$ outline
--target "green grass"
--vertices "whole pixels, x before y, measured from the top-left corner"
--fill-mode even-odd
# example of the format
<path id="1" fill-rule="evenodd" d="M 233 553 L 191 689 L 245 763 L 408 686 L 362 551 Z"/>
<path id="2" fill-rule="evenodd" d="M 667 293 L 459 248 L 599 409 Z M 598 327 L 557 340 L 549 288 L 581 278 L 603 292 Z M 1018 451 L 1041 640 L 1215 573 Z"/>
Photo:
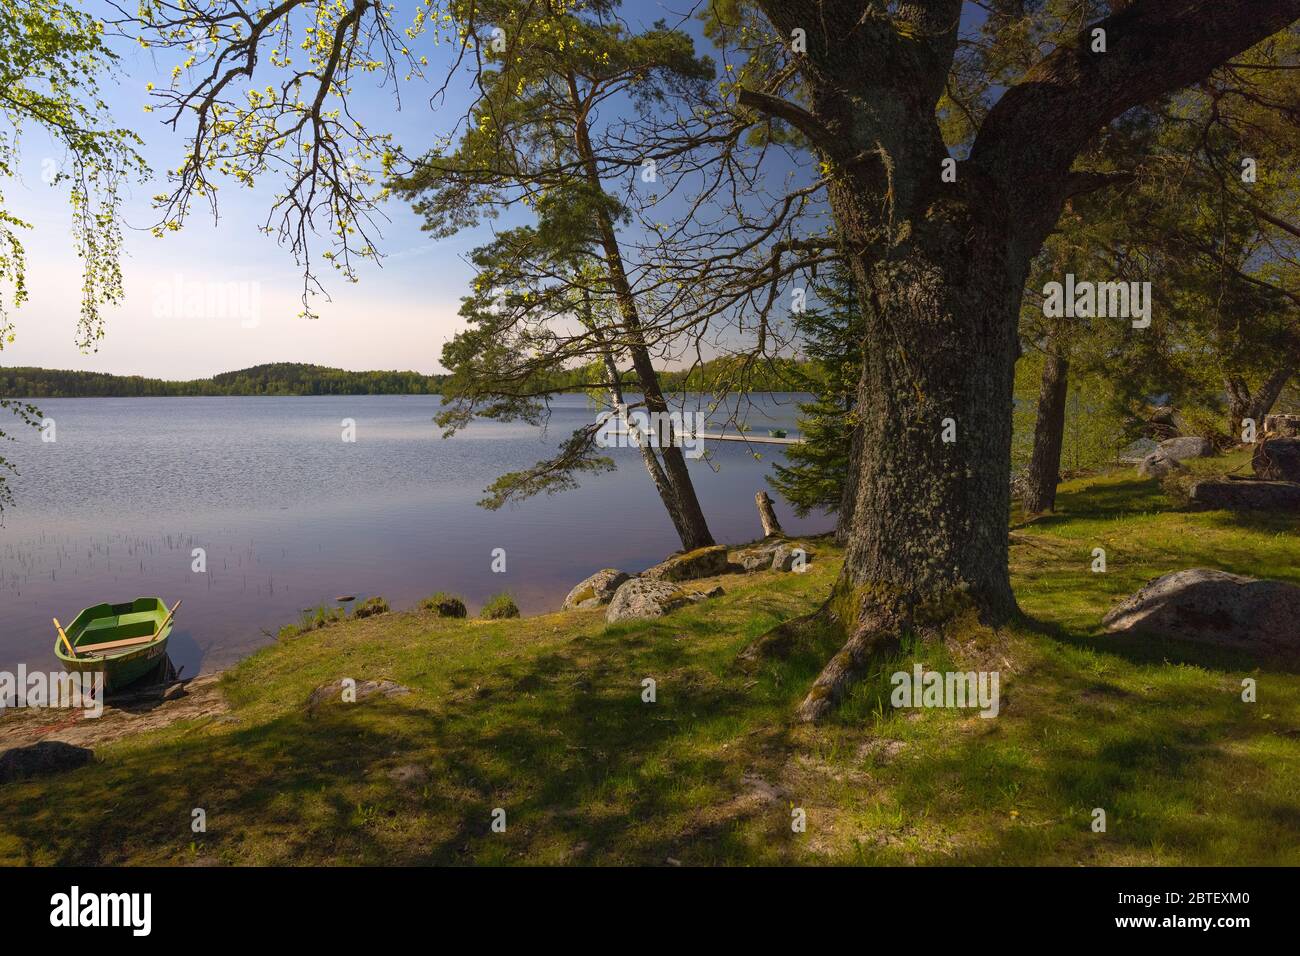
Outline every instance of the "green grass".
<path id="1" fill-rule="evenodd" d="M 516 618 L 520 617 L 520 611 L 513 597 L 507 592 L 503 592 L 489 598 L 480 610 L 480 617 L 484 619 L 493 620 Z"/>
<path id="2" fill-rule="evenodd" d="M 440 591 L 420 601 L 420 607 L 425 610 L 432 610 L 442 617 L 463 618 L 467 617 L 467 609 L 463 600 L 458 596 L 445 592 Z"/>
<path id="3" fill-rule="evenodd" d="M 735 654 L 772 625 L 818 607 L 836 575 L 840 554 L 822 540 L 806 573 L 721 576 L 726 594 L 654 621 L 605 626 L 602 608 L 506 620 L 458 620 L 419 610 L 333 624 L 254 654 L 222 678 L 233 709 L 224 717 L 170 727 L 102 747 L 99 762 L 57 777 L 0 786 L 0 860 L 12 863 L 450 864 L 661 863 L 1018 864 L 1300 864 L 1300 677 L 1293 668 L 1150 639 L 1105 637 L 1097 624 L 1112 603 L 1152 577 L 1179 567 L 1204 566 L 1300 582 L 1300 545 L 1294 524 L 1215 513 L 1182 513 L 1156 484 L 1114 474 L 1062 486 L 1059 512 L 1013 531 L 1013 577 L 1026 620 L 994 636 L 975 629 L 944 644 L 909 645 L 858 687 L 835 718 L 815 728 L 794 724 L 790 715 L 834 645 L 828 636 L 789 660 L 746 670 L 735 665 Z M 1001 677 L 1001 714 L 986 720 L 969 711 L 891 709 L 888 675 L 917 661 L 932 669 L 997 669 Z M 305 709 L 312 689 L 342 677 L 398 681 L 410 694 Z M 1258 681 L 1259 703 L 1239 700 L 1243 677 Z M 191 811 L 205 808 L 208 832 L 190 833 Z M 1093 547 L 1107 549 L 1107 573 L 1091 572 Z M 792 808 L 807 812 L 807 832 L 791 832 Z M 508 813 L 504 835 L 489 830 L 497 806 Z M 1106 810 L 1107 832 L 1092 832 L 1092 811 Z M 641 701 L 646 677 L 656 680 L 656 703 Z"/>

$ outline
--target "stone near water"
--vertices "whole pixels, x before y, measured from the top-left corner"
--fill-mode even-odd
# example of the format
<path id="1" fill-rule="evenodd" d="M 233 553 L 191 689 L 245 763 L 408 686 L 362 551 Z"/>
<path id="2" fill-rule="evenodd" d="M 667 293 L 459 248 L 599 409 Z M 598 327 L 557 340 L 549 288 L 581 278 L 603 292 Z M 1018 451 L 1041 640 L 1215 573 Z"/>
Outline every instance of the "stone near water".
<path id="1" fill-rule="evenodd" d="M 611 623 L 633 619 L 656 618 L 693 603 L 697 603 L 724 593 L 719 585 L 704 593 L 684 591 L 670 582 L 633 578 L 621 584 L 606 610 L 606 622 Z"/>
<path id="2" fill-rule="evenodd" d="M 1202 508 L 1246 511 L 1253 510 L 1300 512 L 1300 483 L 1275 481 L 1251 480 L 1212 479 L 1195 482 L 1190 491 L 1190 500 L 1193 505 Z"/>
<path id="3" fill-rule="evenodd" d="M 736 556 L 738 565 L 746 572 L 752 572 L 770 569 L 772 565 L 774 553 L 779 546 L 774 544 L 766 546 L 748 549 L 738 552 Z"/>
<path id="4" fill-rule="evenodd" d="M 1235 648 L 1277 651 L 1300 651 L 1300 586 L 1274 580 L 1261 580 L 1210 569 L 1195 568 L 1173 572 L 1153 580 L 1109 612 L 1102 621 L 1109 633 L 1145 632 L 1159 636 Z"/>
<path id="5" fill-rule="evenodd" d="M 603 606 L 608 604 L 619 587 L 629 579 L 629 575 L 617 569 L 607 568 L 597 572 L 575 586 L 567 595 L 562 606 L 565 610 Z"/>
<path id="6" fill-rule="evenodd" d="M 801 557 L 804 565 L 811 563 L 811 556 L 805 549 L 797 548 L 787 545 L 782 545 L 774 550 L 771 565 L 771 570 L 788 572 L 793 570 Z"/>
<path id="7" fill-rule="evenodd" d="M 1300 482 L 1300 438 L 1289 437 L 1267 438 L 1258 443 L 1252 457 L 1252 467 L 1257 477 L 1266 480 Z"/>
<path id="8" fill-rule="evenodd" d="M 671 556 L 664 561 L 644 571 L 640 577 L 650 580 L 669 581 L 684 581 L 724 574 L 727 570 L 727 548 L 723 545 L 714 545 Z"/>

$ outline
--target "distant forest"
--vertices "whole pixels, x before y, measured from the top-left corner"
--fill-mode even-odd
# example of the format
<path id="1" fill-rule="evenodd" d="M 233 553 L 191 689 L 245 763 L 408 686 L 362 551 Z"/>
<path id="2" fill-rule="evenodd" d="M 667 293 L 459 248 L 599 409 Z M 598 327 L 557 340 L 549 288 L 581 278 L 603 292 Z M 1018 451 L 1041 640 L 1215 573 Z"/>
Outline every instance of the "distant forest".
<path id="1" fill-rule="evenodd" d="M 296 395 L 424 394 L 438 392 L 444 376 L 427 376 L 411 371 L 372 371 L 356 372 L 308 364 L 274 363 L 216 375 L 207 379 L 176 381 L 79 371 L 55 370 L 28 367 L 0 368 L 0 396 L 18 398 Z"/>
<path id="2" fill-rule="evenodd" d="M 30 367 L 0 368 L 0 398 L 221 396 L 296 395 L 432 394 L 439 393 L 448 375 L 424 375 L 411 371 L 353 371 L 301 363 L 273 363 L 216 375 L 211 378 L 179 381 L 81 371 L 53 370 Z M 732 389 L 738 385 L 752 391 L 782 391 L 802 389 L 804 364 L 788 360 L 758 364 L 738 375 L 739 363 L 732 357 L 709 361 L 689 371 L 663 371 L 661 377 L 664 391 Z M 575 391 L 589 377 L 580 369 L 571 374 Z"/>

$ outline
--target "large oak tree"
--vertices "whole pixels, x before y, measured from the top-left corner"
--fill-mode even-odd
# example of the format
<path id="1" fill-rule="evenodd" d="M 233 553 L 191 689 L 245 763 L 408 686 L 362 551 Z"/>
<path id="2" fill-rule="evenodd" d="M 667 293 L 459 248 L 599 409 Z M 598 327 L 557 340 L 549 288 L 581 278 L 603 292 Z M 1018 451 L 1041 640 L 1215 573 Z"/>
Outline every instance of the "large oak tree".
<path id="1" fill-rule="evenodd" d="M 799 42 L 788 87 L 745 90 L 740 100 L 801 130 L 830 169 L 829 201 L 865 319 L 867 341 L 858 399 L 861 436 L 856 502 L 842 574 L 827 609 L 845 629 L 847 642 L 821 674 L 799 711 L 805 720 L 827 713 L 868 658 L 907 629 L 939 623 L 972 604 L 989 623 L 1005 620 L 1016 612 L 1007 563 L 1013 367 L 1018 354 L 1017 319 L 1028 267 L 1072 194 L 1095 186 L 1095 176 L 1072 169 L 1097 133 L 1128 110 L 1192 82 L 1300 17 L 1300 0 L 1137 0 L 1082 28 L 1025 72 L 983 117 L 953 183 L 940 176 L 948 154 L 936 112 L 954 64 L 962 0 L 758 0 L 777 34 Z M 957 441 L 943 442 L 945 418 L 955 420 Z"/>

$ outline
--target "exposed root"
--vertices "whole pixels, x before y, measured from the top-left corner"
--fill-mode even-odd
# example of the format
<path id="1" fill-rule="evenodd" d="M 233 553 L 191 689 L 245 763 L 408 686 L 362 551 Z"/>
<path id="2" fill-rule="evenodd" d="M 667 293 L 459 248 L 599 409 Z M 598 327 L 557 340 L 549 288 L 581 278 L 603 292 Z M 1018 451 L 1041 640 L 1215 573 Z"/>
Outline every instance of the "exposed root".
<path id="1" fill-rule="evenodd" d="M 902 629 L 894 616 L 878 611 L 867 613 L 844 645 L 825 666 L 797 711 L 798 720 L 809 723 L 816 722 L 834 711 L 852 686 L 862 675 L 873 658 L 899 647 Z"/>
<path id="2" fill-rule="evenodd" d="M 737 656 L 739 661 L 750 664 L 765 660 L 776 660 L 788 658 L 795 650 L 813 641 L 832 620 L 829 600 L 814 612 L 782 622 L 760 635 Z"/>

